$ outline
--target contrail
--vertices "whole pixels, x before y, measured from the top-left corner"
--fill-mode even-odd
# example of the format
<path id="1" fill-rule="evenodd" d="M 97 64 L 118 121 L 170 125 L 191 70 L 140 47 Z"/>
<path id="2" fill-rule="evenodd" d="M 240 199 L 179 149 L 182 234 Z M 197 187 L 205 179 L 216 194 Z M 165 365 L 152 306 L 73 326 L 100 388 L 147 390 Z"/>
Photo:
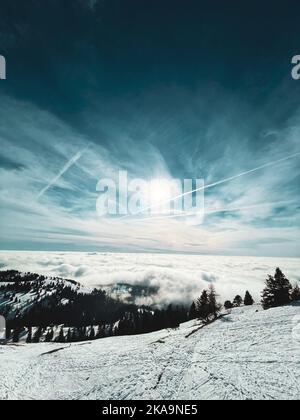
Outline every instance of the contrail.
<path id="1" fill-rule="evenodd" d="M 279 207 L 277 206 L 282 206 L 290 204 L 295 204 L 295 202 L 290 200 L 288 201 L 283 201 L 273 202 L 261 203 L 243 206 L 237 207 L 218 209 L 213 210 L 209 210 L 204 214 L 213 214 L 229 212 L 236 212 L 245 210 L 249 210 L 257 208 L 261 208 L 265 207 L 274 206 Z"/>
<path id="2" fill-rule="evenodd" d="M 252 169 L 233 176 L 204 186 L 197 189 L 186 192 L 176 196 L 172 198 L 158 203 L 153 206 L 146 207 L 137 212 L 136 214 L 142 213 L 148 210 L 154 209 L 162 204 L 165 204 L 181 198 L 187 195 L 216 186 L 226 183 L 244 176 L 258 171 L 265 168 L 270 167 L 294 158 L 300 155 L 300 151 L 296 153 L 288 156 L 268 163 L 262 165 Z M 119 219 L 123 219 L 129 217 L 129 215 L 126 215 Z"/>
<path id="3" fill-rule="evenodd" d="M 271 206 L 280 206 L 290 204 L 294 204 L 296 203 L 290 200 L 288 201 L 280 201 L 276 202 L 260 203 L 256 204 L 237 207 L 231 207 L 204 211 L 204 215 L 208 214 L 213 214 L 231 212 L 236 212 L 240 211 L 266 207 Z M 138 222 L 150 221 L 155 220 L 161 220 L 170 218 L 174 218 L 194 216 L 200 213 L 198 212 L 182 211 L 177 214 L 147 217 L 135 220 Z"/>
<path id="4" fill-rule="evenodd" d="M 52 186 L 56 184 L 63 175 L 79 160 L 84 152 L 85 148 L 84 150 L 76 153 L 64 166 L 61 170 L 48 184 L 48 185 L 41 190 L 37 197 L 37 199 L 41 198 Z"/>

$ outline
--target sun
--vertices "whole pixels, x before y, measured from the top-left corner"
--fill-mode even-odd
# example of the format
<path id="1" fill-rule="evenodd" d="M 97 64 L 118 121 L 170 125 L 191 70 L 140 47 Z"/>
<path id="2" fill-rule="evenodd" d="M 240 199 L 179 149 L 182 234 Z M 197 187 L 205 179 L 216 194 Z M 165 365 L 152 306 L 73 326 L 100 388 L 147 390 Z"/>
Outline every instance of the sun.
<path id="1" fill-rule="evenodd" d="M 170 208 L 170 204 L 169 200 L 172 198 L 173 186 L 169 180 L 165 179 L 154 179 L 150 181 L 150 202 L 152 213 L 163 213 L 168 212 Z"/>

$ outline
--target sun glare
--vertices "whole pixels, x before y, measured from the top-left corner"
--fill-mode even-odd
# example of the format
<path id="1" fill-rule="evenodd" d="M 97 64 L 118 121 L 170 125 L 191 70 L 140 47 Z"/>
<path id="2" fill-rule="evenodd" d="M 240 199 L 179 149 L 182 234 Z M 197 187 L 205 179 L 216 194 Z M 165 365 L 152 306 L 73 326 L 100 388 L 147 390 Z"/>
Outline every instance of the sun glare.
<path id="1" fill-rule="evenodd" d="M 171 182 L 166 179 L 153 179 L 150 183 L 150 193 L 151 207 L 153 207 L 153 212 L 158 213 L 162 213 L 168 211 L 170 207 L 170 203 L 168 202 L 172 197 L 172 195 L 174 188 Z"/>

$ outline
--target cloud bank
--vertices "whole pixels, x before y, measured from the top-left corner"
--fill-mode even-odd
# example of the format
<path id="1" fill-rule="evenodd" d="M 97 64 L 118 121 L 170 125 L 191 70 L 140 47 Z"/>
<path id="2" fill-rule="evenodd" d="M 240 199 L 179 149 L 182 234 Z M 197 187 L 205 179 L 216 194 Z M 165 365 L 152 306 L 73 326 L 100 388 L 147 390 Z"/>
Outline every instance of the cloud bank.
<path id="1" fill-rule="evenodd" d="M 221 300 L 232 299 L 237 294 L 244 294 L 247 289 L 252 293 L 256 301 L 260 301 L 260 293 L 264 286 L 264 282 L 268 274 L 273 274 L 277 266 L 281 267 L 292 283 L 300 282 L 300 259 L 287 258 L 229 257 L 184 255 L 151 254 L 73 253 L 35 252 L 0 252 L 0 265 L 6 269 L 17 269 L 21 271 L 29 271 L 52 276 L 59 276 L 75 280 L 86 286 L 93 287 L 102 287 L 119 283 L 158 288 L 158 295 L 139 299 L 136 303 L 162 305 L 170 303 L 190 303 L 197 298 L 203 289 L 214 283 Z"/>

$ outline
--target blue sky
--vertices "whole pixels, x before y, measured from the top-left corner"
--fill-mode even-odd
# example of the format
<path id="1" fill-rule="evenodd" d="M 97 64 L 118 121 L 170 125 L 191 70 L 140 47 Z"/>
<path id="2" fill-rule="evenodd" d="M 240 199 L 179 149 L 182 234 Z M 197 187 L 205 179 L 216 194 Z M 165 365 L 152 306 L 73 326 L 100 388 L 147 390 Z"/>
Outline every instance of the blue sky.
<path id="1" fill-rule="evenodd" d="M 1 4 L 0 31 L 0 53 L 7 59 L 7 80 L 0 82 L 0 249 L 150 251 L 240 255 L 299 256 L 299 194 L 300 110 L 299 103 L 300 83 L 291 79 L 291 57 L 300 53 L 298 15 L 299 4 L 289 0 L 282 5 L 264 6 L 255 1 L 248 7 L 235 2 L 181 1 L 90 0 L 26 2 L 4 0 Z M 179 219 L 148 220 L 99 218 L 96 213 L 96 185 L 100 177 L 116 178 L 118 170 L 127 170 L 130 177 L 153 178 L 204 178 L 206 185 L 228 178 L 272 162 L 273 164 L 205 191 L 205 222 L 198 226 L 188 226 Z M 294 154 L 292 159 L 278 161 Z"/>

